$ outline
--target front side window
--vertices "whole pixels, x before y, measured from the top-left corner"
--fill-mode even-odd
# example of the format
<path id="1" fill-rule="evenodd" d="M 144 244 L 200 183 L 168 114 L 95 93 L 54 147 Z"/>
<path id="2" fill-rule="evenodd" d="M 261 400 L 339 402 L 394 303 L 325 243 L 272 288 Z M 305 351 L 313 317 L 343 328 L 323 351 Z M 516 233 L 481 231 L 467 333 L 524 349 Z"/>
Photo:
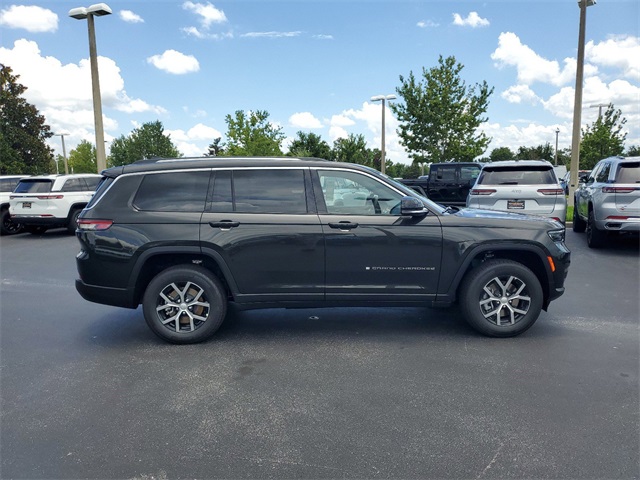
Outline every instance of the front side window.
<path id="1" fill-rule="evenodd" d="M 402 195 L 375 179 L 361 173 L 346 171 L 322 171 L 318 173 L 328 214 L 373 215 L 398 215 L 401 201 Z"/>
<path id="2" fill-rule="evenodd" d="M 147 211 L 184 212 L 200 212 L 204 210 L 209 181 L 210 171 L 176 172 L 171 172 L 155 174 L 147 174 L 142 181 L 133 203 L 137 209 Z"/>

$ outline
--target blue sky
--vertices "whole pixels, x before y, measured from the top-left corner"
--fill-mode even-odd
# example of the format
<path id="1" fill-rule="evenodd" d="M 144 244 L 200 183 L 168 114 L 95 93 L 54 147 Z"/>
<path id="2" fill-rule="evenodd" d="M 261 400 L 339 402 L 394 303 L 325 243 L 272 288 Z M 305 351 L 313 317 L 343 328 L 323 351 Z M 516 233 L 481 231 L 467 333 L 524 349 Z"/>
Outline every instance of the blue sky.
<path id="1" fill-rule="evenodd" d="M 107 1 L 114 14 L 95 19 L 106 139 L 111 140 L 146 122 L 160 120 L 183 155 L 201 155 L 214 138 L 226 134 L 225 116 L 239 110 L 267 110 L 273 123 L 281 126 L 289 141 L 299 130 L 316 133 L 329 143 L 350 133 L 363 134 L 371 148 L 381 146 L 381 105 L 370 101 L 371 96 L 394 93 L 401 76 L 437 65 L 438 55 L 453 56 L 464 65 L 462 77 L 469 85 L 485 80 L 494 88 L 484 129 L 493 139 L 487 154 L 494 148 L 555 143 L 555 131 L 559 128 L 559 148 L 570 147 L 578 36 L 579 8 L 576 0 L 428 1 L 349 0 L 229 1 Z M 10 66 L 28 88 L 25 97 L 38 108 L 56 133 L 69 133 L 65 138 L 68 150 L 84 139 L 95 142 L 88 61 L 87 21 L 69 18 L 69 9 L 88 4 L 60 1 L 3 2 L 0 8 L 0 62 Z M 640 144 L 640 3 L 636 0 L 601 0 L 587 10 L 586 49 L 583 125 L 597 119 L 597 104 L 612 102 L 626 116 L 627 146 Z M 386 116 L 387 157 L 395 162 L 409 162 L 395 132 L 397 124 L 389 110 Z M 60 137 L 52 137 L 50 145 L 61 154 Z"/>

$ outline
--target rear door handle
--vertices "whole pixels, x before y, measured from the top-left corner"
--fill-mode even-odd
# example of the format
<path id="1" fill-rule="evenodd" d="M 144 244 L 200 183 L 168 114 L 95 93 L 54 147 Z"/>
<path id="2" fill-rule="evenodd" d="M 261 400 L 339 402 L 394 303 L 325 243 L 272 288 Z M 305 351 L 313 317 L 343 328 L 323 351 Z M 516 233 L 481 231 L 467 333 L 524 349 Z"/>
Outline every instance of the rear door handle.
<path id="1" fill-rule="evenodd" d="M 239 227 L 240 223 L 236 221 L 225 220 L 221 220 L 223 221 L 215 222 L 209 222 L 209 226 L 216 228 L 216 227 L 224 230 L 228 230 L 232 228 Z"/>
<path id="2" fill-rule="evenodd" d="M 346 221 L 341 221 L 343 222 L 333 223 L 334 222 L 328 223 L 329 227 L 333 229 L 337 229 L 345 231 L 350 231 L 348 230 L 354 229 L 358 227 L 358 223 L 354 223 Z"/>

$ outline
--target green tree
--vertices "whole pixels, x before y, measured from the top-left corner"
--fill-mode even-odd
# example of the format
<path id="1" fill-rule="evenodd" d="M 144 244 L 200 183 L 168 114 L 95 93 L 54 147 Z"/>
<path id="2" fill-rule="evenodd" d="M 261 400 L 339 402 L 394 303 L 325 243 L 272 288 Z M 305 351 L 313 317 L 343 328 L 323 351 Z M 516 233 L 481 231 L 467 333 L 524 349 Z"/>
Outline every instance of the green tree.
<path id="1" fill-rule="evenodd" d="M 372 159 L 366 145 L 366 141 L 364 135 L 351 133 L 347 138 L 339 138 L 335 140 L 331 156 L 331 158 L 337 161 L 372 166 L 371 161 Z"/>
<path id="2" fill-rule="evenodd" d="M 516 158 L 515 154 L 510 148 L 506 147 L 497 147 L 499 148 L 494 148 L 491 152 L 489 156 L 489 161 L 494 162 L 492 161 L 497 161 L 512 160 Z"/>
<path id="3" fill-rule="evenodd" d="M 386 174 L 391 177 L 396 178 L 403 178 L 407 179 L 418 178 L 422 173 L 420 165 L 416 164 L 408 165 L 400 163 L 396 163 L 386 168 Z"/>
<path id="4" fill-rule="evenodd" d="M 622 117 L 621 109 L 615 110 L 613 104 L 609 104 L 606 112 L 593 123 L 582 130 L 582 139 L 580 147 L 580 168 L 589 170 L 593 168 L 598 161 L 604 158 L 622 154 L 626 137 L 626 133 L 622 132 L 623 127 L 626 122 L 626 118 Z"/>
<path id="5" fill-rule="evenodd" d="M 209 146 L 206 155 L 215 157 L 218 156 L 224 156 L 224 144 L 221 143 L 222 140 L 221 137 L 216 137 L 213 141 Z"/>
<path id="6" fill-rule="evenodd" d="M 331 159 L 331 148 L 327 142 L 322 139 L 320 135 L 298 131 L 297 136 L 292 142 L 289 148 L 289 155 L 301 157 L 313 157 L 327 159 Z"/>
<path id="7" fill-rule="evenodd" d="M 636 145 L 635 146 L 631 146 L 626 150 L 625 155 L 626 156 L 631 157 L 636 156 L 640 156 L 640 146 Z"/>
<path id="8" fill-rule="evenodd" d="M 165 135 L 163 124 L 159 121 L 144 123 L 141 127 L 134 129 L 130 135 L 126 137 L 123 135 L 117 138 L 111 143 L 109 160 L 109 166 L 117 166 L 129 164 L 143 159 L 156 157 L 169 158 L 178 158 L 182 156 L 171 140 L 169 135 Z"/>
<path id="9" fill-rule="evenodd" d="M 546 160 L 552 163 L 554 162 L 554 158 L 555 152 L 551 144 L 547 142 L 546 144 L 542 144 L 535 147 L 527 147 L 523 146 L 519 147 L 518 151 L 515 158 L 519 160 Z"/>
<path id="10" fill-rule="evenodd" d="M 0 63 L 0 174 L 42 174 L 51 173 L 54 167 L 53 160 L 53 150 L 44 142 L 53 135 L 44 118 L 35 107 L 27 102 L 22 96 L 27 89 L 17 81 L 20 76 L 12 74 L 12 68 Z"/>
<path id="11" fill-rule="evenodd" d="M 235 116 L 226 115 L 225 119 L 228 128 L 227 135 L 227 143 L 226 154 L 233 156 L 278 156 L 282 155 L 281 144 L 285 137 L 281 127 L 276 127 L 268 122 L 269 113 L 266 111 L 250 111 L 248 114 L 241 110 L 235 111 Z"/>
<path id="12" fill-rule="evenodd" d="M 414 162 L 441 162 L 449 160 L 470 161 L 485 151 L 491 139 L 477 129 L 488 119 L 482 116 L 487 112 L 490 96 L 494 91 L 485 82 L 468 87 L 460 76 L 463 66 L 452 56 L 445 58 L 439 56 L 438 66 L 430 69 L 423 68 L 422 80 L 417 80 L 412 71 L 406 79 L 400 75 L 401 86 L 395 89 L 404 102 L 391 103 L 390 107 L 400 123 L 398 131 L 402 145 L 405 146 Z"/>
<path id="13" fill-rule="evenodd" d="M 71 150 L 69 156 L 68 161 L 69 171 L 75 173 L 96 173 L 97 171 L 96 150 L 92 143 L 85 140 L 82 140 L 75 149 Z"/>

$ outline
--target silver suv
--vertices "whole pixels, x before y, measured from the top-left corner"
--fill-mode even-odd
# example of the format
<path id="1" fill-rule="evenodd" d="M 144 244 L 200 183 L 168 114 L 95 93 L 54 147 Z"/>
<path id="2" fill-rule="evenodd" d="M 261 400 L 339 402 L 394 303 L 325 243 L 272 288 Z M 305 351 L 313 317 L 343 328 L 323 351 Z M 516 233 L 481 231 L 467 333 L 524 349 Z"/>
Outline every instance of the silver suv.
<path id="1" fill-rule="evenodd" d="M 575 193 L 574 201 L 573 230 L 579 232 L 587 231 L 587 242 L 590 248 L 597 248 L 603 246 L 606 242 L 608 232 L 640 232 L 640 157 L 620 157 L 607 158 L 598 162 L 585 182 L 581 183 Z"/>
<path id="2" fill-rule="evenodd" d="M 554 219 L 564 224 L 566 219 L 566 208 L 567 204 L 563 189 L 559 183 L 552 164 L 543 160 L 514 160 L 510 161 L 501 161 L 485 164 L 474 186 L 468 194 L 466 205 L 471 208 L 486 209 L 540 215 Z"/>
<path id="3" fill-rule="evenodd" d="M 24 225 L 26 231 L 35 234 L 44 233 L 48 228 L 65 227 L 73 234 L 77 226 L 77 217 L 91 199 L 96 188 L 102 177 L 96 174 L 76 174 L 74 175 L 53 175 L 28 177 L 21 180 L 10 197 L 10 213 L 13 220 Z"/>

